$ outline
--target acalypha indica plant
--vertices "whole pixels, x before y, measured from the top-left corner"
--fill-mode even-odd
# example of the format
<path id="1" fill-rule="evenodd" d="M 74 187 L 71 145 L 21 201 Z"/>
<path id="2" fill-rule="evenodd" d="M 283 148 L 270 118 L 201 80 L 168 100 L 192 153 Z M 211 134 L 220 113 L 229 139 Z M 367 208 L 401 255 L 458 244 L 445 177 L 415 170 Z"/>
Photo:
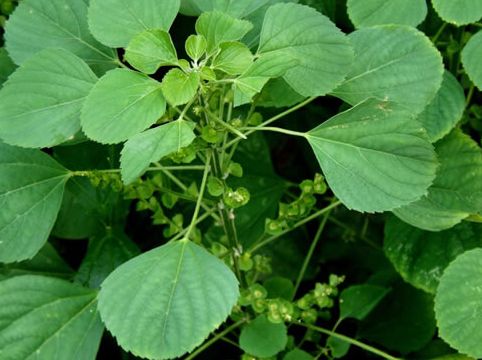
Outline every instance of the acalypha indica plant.
<path id="1" fill-rule="evenodd" d="M 0 0 L 5 43 L 0 52 L 0 360 L 43 359 L 265 359 L 463 359 L 482 358 L 482 97 L 482 0 L 299 0 Z"/>

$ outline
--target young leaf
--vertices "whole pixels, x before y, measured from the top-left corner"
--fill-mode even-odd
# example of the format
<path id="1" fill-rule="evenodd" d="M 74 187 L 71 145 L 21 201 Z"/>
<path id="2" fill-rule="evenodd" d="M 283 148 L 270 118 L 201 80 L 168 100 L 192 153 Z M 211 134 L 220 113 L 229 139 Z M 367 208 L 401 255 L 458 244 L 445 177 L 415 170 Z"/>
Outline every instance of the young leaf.
<path id="1" fill-rule="evenodd" d="M 236 19 L 224 13 L 217 11 L 202 13 L 195 25 L 197 33 L 204 36 L 207 42 L 207 52 L 210 56 L 222 42 L 235 41 L 242 39 L 245 34 L 252 29 L 252 24 L 248 21 Z"/>
<path id="2" fill-rule="evenodd" d="M 95 38 L 105 45 L 116 48 L 126 47 L 132 39 L 138 34 L 146 30 L 153 29 L 160 29 L 168 31 L 178 13 L 180 6 L 180 0 L 138 0 L 134 1 L 124 0 L 91 0 L 88 13 L 89 28 Z"/>
<path id="3" fill-rule="evenodd" d="M 200 35 L 190 35 L 187 39 L 185 45 L 185 50 L 189 57 L 195 61 L 197 61 L 205 54 L 207 47 L 207 42 L 204 36 Z"/>
<path id="4" fill-rule="evenodd" d="M 253 62 L 254 57 L 251 52 L 247 46 L 239 42 L 225 42 L 220 45 L 220 51 L 214 59 L 212 65 L 215 69 L 220 70 L 228 74 L 233 75 L 238 75 L 246 71 L 250 66 Z"/>
<path id="5" fill-rule="evenodd" d="M 108 275 L 125 262 L 134 257 L 139 255 L 140 251 L 136 244 L 126 235 L 121 227 L 115 227 L 108 229 L 104 232 L 92 237 L 89 241 L 89 245 L 87 253 L 83 260 L 76 276 L 77 281 L 91 288 L 98 288 Z"/>
<path id="6" fill-rule="evenodd" d="M 369 99 L 346 111 L 337 115 L 306 134 L 307 139 L 312 147 L 328 182 L 335 195 L 349 208 L 360 211 L 377 212 L 393 209 L 410 203 L 418 199 L 426 193 L 434 178 L 437 165 L 434 149 L 427 139 L 423 128 L 412 118 L 408 112 L 392 103 Z"/>
<path id="7" fill-rule="evenodd" d="M 1 86 L 7 79 L 10 75 L 12 73 L 15 71 L 16 67 L 4 48 L 0 48 L 0 88 L 2 87 Z"/>
<path id="8" fill-rule="evenodd" d="M 177 357 L 192 350 L 226 319 L 239 297 L 238 283 L 233 273 L 224 263 L 201 247 L 187 240 L 177 242 L 172 242 L 145 253 L 120 266 L 103 282 L 99 296 L 99 308 L 103 321 L 123 348 L 140 357 L 165 359 Z"/>
<path id="9" fill-rule="evenodd" d="M 97 78 L 84 61 L 67 51 L 60 49 L 46 49 L 36 54 L 22 64 L 4 85 L 0 92 L 0 137 L 7 143 L 24 147 L 38 148 L 55 146 L 72 138 L 80 129 L 80 110 L 85 99 L 96 82 Z"/>
<path id="10" fill-rule="evenodd" d="M 178 60 L 176 50 L 172 42 L 170 35 L 166 31 L 157 29 L 153 30 L 147 30 L 137 35 L 130 41 L 125 53 L 125 58 L 133 67 L 142 72 L 148 74 L 153 74 L 162 66 L 172 66 L 176 65 Z"/>
<path id="11" fill-rule="evenodd" d="M 136 135 L 126 142 L 122 151 L 121 160 L 121 173 L 124 184 L 129 184 L 142 175 L 151 162 L 155 162 L 166 156 L 179 150 L 183 147 L 187 146 L 194 140 L 195 136 L 192 124 L 182 120 L 177 120 L 146 131 Z"/>
<path id="12" fill-rule="evenodd" d="M 185 104 L 192 100 L 196 94 L 200 84 L 200 77 L 199 73 L 194 71 L 187 73 L 179 69 L 171 69 L 164 77 L 161 85 L 163 93 L 166 99 L 171 105 L 176 106 Z"/>
<path id="13" fill-rule="evenodd" d="M 418 201 L 398 209 L 394 210 L 395 215 L 406 222 L 426 230 L 437 231 L 449 228 L 471 214 L 482 213 L 482 150 L 471 138 L 457 129 L 435 144 L 440 166 L 437 171 L 437 176 L 427 195 Z"/>
<path id="14" fill-rule="evenodd" d="M 268 320 L 265 315 L 262 315 L 253 320 L 242 329 L 239 339 L 239 344 L 242 350 L 251 355 L 258 357 L 265 358 L 273 356 L 282 351 L 286 346 L 288 340 L 287 333 L 287 329 L 285 323 L 273 323 Z"/>
<path id="15" fill-rule="evenodd" d="M 429 104 L 418 117 L 417 120 L 421 122 L 427 131 L 430 141 L 434 142 L 447 135 L 462 117 L 465 107 L 465 95 L 462 87 L 454 76 L 449 72 L 445 70 L 442 84 L 438 92 Z"/>
<path id="16" fill-rule="evenodd" d="M 327 18 L 312 8 L 296 4 L 277 4 L 269 8 L 266 13 L 260 37 L 260 44 L 257 52 L 259 55 L 270 54 L 281 63 L 287 57 L 297 59 L 298 65 L 290 69 L 284 74 L 284 78 L 295 91 L 304 96 L 317 96 L 324 95 L 332 90 L 341 83 L 349 71 L 353 58 L 353 51 L 345 35 Z"/>
<path id="17" fill-rule="evenodd" d="M 435 310 L 440 337 L 444 340 L 452 347 L 464 354 L 477 358 L 482 358 L 482 303 L 480 300 L 482 297 L 482 248 L 478 248 L 466 252 L 456 258 L 446 269 L 440 280 L 435 299 Z"/>
<path id="18" fill-rule="evenodd" d="M 361 29 L 348 35 L 355 50 L 355 61 L 346 79 L 332 94 L 353 105 L 371 97 L 397 102 L 416 114 L 420 113 L 433 98 L 440 87 L 442 81 L 443 71 L 442 57 L 427 37 L 416 29 L 407 26 L 393 25 L 388 25 Z"/>
<path id="19" fill-rule="evenodd" d="M 151 126 L 165 113 L 166 105 L 161 89 L 160 83 L 144 75 L 125 69 L 115 69 L 103 76 L 94 87 L 85 101 L 81 114 L 81 123 L 84 133 L 91 139 L 101 143 L 110 144 L 121 142 Z"/>
<path id="20" fill-rule="evenodd" d="M 440 17 L 445 21 L 453 24 L 457 26 L 466 25 L 478 21 L 482 16 L 482 3 L 478 0 L 432 0 L 433 7 Z"/>
<path id="21" fill-rule="evenodd" d="M 340 296 L 340 319 L 353 318 L 359 320 L 363 320 L 376 306 L 387 294 L 391 290 L 377 285 L 363 284 L 365 285 L 357 285 L 344 289 Z"/>
<path id="22" fill-rule="evenodd" d="M 0 142 L 0 205 L 3 210 L 0 214 L 0 262 L 8 263 L 32 258 L 42 247 L 46 242 L 54 223 L 61 204 L 65 184 L 69 177 L 69 172 L 47 155 L 38 150 L 28 150 L 10 146 Z"/>
<path id="23" fill-rule="evenodd" d="M 427 5 L 425 0 L 412 0 L 409 7 L 405 0 L 348 0 L 347 5 L 348 14 L 352 22 L 357 28 L 368 27 L 376 25 L 393 24 L 409 25 L 415 27 L 421 23 L 425 18 L 427 14 Z"/>
<path id="24" fill-rule="evenodd" d="M 95 360 L 103 330 L 103 326 L 96 309 L 96 292 L 59 279 L 32 275 L 25 275 L 12 278 L 0 282 L 0 346 L 2 359 L 59 359 L 72 360 L 76 359 Z"/>
<path id="25" fill-rule="evenodd" d="M 482 90 L 482 69 L 480 65 L 480 61 L 482 54 L 482 30 L 473 35 L 470 39 L 464 48 L 462 52 L 462 63 L 467 74 L 472 81 L 478 88 L 480 90 Z"/>
<path id="26" fill-rule="evenodd" d="M 87 23 L 87 2 L 75 0 L 25 0 L 19 4 L 7 23 L 5 36 L 7 49 L 14 62 L 19 65 L 39 51 L 48 48 L 60 48 L 70 51 L 84 60 L 100 75 L 106 71 L 115 67 L 116 56 L 113 50 L 106 47 L 96 41 L 90 32 Z"/>
<path id="27" fill-rule="evenodd" d="M 463 223 L 443 232 L 428 232 L 410 226 L 392 216 L 385 224 L 384 252 L 395 268 L 405 280 L 414 286 L 430 293 L 435 293 L 439 280 L 448 264 L 464 251 L 477 247 L 482 247 L 482 226 Z"/>
<path id="28" fill-rule="evenodd" d="M 217 10 L 237 18 L 243 18 L 251 14 L 269 2 L 269 0 L 183 0 L 181 3 L 181 8 L 180 12 L 185 15 L 192 16 L 198 16 L 205 12 L 213 11 Z"/>
<path id="29" fill-rule="evenodd" d="M 308 353 L 304 351 L 297 348 L 295 348 L 286 354 L 283 358 L 283 360 L 314 360 L 315 358 Z"/>

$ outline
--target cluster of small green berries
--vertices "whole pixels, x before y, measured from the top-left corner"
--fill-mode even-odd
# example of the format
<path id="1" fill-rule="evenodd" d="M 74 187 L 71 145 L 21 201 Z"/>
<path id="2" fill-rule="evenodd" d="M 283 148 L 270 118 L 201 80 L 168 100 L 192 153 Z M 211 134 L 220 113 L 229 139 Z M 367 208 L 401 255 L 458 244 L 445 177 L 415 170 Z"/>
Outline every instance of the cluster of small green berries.
<path id="1" fill-rule="evenodd" d="M 323 176 L 319 174 L 316 174 L 314 180 L 304 180 L 299 186 L 301 193 L 297 199 L 290 203 L 280 203 L 278 218 L 276 219 L 266 219 L 265 232 L 271 235 L 276 235 L 289 228 L 290 224 L 307 216 L 316 204 L 316 195 L 324 194 L 328 189 Z"/>
<path id="2" fill-rule="evenodd" d="M 91 183 L 94 187 L 99 188 L 104 190 L 107 189 L 111 189 L 117 192 L 121 192 L 124 188 L 124 186 L 121 179 L 120 174 L 116 173 L 109 173 L 97 171 L 95 171 L 88 173 L 88 177 Z"/>

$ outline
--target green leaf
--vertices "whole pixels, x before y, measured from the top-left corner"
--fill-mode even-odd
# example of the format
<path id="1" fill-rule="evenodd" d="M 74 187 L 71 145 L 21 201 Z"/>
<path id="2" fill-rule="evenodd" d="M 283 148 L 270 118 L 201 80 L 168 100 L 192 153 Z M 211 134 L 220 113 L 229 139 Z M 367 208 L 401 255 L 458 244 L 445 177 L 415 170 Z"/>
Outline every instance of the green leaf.
<path id="1" fill-rule="evenodd" d="M 129 261 L 116 269 L 103 283 L 99 296 L 99 308 L 103 321 L 122 347 L 137 356 L 151 358 L 174 358 L 192 350 L 226 319 L 239 297 L 238 283 L 233 273 L 224 263 L 199 246 L 189 241 L 183 240 L 178 242 L 172 242 L 145 253 Z"/>
<path id="2" fill-rule="evenodd" d="M 409 25 L 414 27 L 420 24 L 425 18 L 427 14 L 427 5 L 425 0 L 412 0 L 409 7 L 405 0 L 347 0 L 347 6 L 348 14 L 352 22 L 357 28 L 368 27 L 376 25 L 393 24 Z"/>
<path id="3" fill-rule="evenodd" d="M 207 42 L 204 36 L 200 35 L 190 35 L 187 39 L 185 44 L 185 48 L 186 52 L 194 61 L 198 61 L 205 53 L 207 48 Z"/>
<path id="4" fill-rule="evenodd" d="M 0 88 L 2 87 L 1 86 L 7 79 L 10 75 L 12 73 L 15 71 L 16 67 L 4 48 L 0 48 Z"/>
<path id="5" fill-rule="evenodd" d="M 478 248 L 466 252 L 456 258 L 446 269 L 440 280 L 435 299 L 435 310 L 438 328 L 441 338 L 454 348 L 460 352 L 476 358 L 482 358 L 482 248 Z"/>
<path id="6" fill-rule="evenodd" d="M 317 96 L 324 95 L 332 90 L 343 81 L 349 70 L 353 59 L 353 51 L 346 36 L 327 18 L 312 8 L 296 4 L 277 4 L 269 8 L 266 13 L 260 37 L 260 44 L 257 52 L 259 55 L 268 54 L 282 62 L 285 57 L 297 59 L 298 65 L 290 69 L 284 74 L 284 78 L 295 91 L 304 96 Z"/>
<path id="7" fill-rule="evenodd" d="M 76 359 L 95 360 L 103 331 L 103 327 L 96 309 L 96 292 L 59 279 L 40 276 L 27 275 L 12 278 L 0 282 L 0 352 L 3 359 L 29 359 L 49 360 L 53 359 L 72 360 Z"/>
<path id="8" fill-rule="evenodd" d="M 457 26 L 466 25 L 478 21 L 482 16 L 482 3 L 478 0 L 432 0 L 433 7 L 440 17 L 445 21 L 453 24 Z"/>
<path id="9" fill-rule="evenodd" d="M 389 350 L 402 352 L 403 354 L 421 349 L 424 346 L 432 339 L 435 332 L 436 325 L 433 310 L 433 299 L 431 295 L 400 282 L 394 286 L 392 290 L 370 314 L 367 318 L 361 322 L 358 337 L 369 340 L 384 346 Z"/>
<path id="10" fill-rule="evenodd" d="M 465 109 L 465 95 L 462 87 L 454 76 L 449 72 L 445 70 L 442 84 L 438 92 L 432 100 L 418 117 L 417 120 L 421 122 L 425 128 L 431 142 L 439 140 L 450 132 L 461 118 Z"/>
<path id="11" fill-rule="evenodd" d="M 271 79 L 264 87 L 261 93 L 257 99 L 258 106 L 265 107 L 274 107 L 278 108 L 283 107 L 289 107 L 301 102 L 305 99 L 305 97 L 295 92 L 291 86 L 282 78 L 277 78 L 275 79 Z"/>
<path id="12" fill-rule="evenodd" d="M 267 319 L 265 315 L 261 315 L 246 325 L 242 330 L 239 339 L 239 344 L 242 350 L 251 355 L 264 358 L 273 356 L 285 349 L 288 340 L 287 333 L 287 329 L 285 323 L 272 323 Z"/>
<path id="13" fill-rule="evenodd" d="M 146 30 L 153 29 L 160 29 L 168 31 L 178 13 L 180 6 L 180 0 L 138 0 L 134 1 L 124 0 L 90 0 L 88 15 L 89 28 L 95 38 L 105 45 L 116 48 L 122 47 L 126 47 L 133 38 L 138 34 Z"/>
<path id="14" fill-rule="evenodd" d="M 281 298 L 286 300 L 291 301 L 294 293 L 294 286 L 292 281 L 286 278 L 279 276 L 274 276 L 276 277 L 271 277 L 264 282 L 263 285 L 267 291 L 269 299 Z"/>
<path id="15" fill-rule="evenodd" d="M 395 210 L 394 214 L 401 219 L 410 224 L 426 230 L 437 231 L 449 228 L 471 214 L 482 213 L 482 150 L 471 138 L 457 129 L 435 144 L 440 166 L 437 170 L 437 175 L 433 184 L 429 189 L 427 196 L 414 203 Z"/>
<path id="16" fill-rule="evenodd" d="M 140 251 L 136 244 L 126 235 L 121 227 L 116 226 L 113 228 L 108 228 L 104 232 L 92 237 L 89 241 L 88 249 L 76 276 L 77 281 L 91 288 L 98 288 L 108 275 L 121 265 L 135 256 L 139 255 Z"/>
<path id="17" fill-rule="evenodd" d="M 26 0 L 21 2 L 7 23 L 5 36 L 7 49 L 14 62 L 19 65 L 36 53 L 47 48 L 60 48 L 70 51 L 84 60 L 95 70 L 97 74 L 102 74 L 106 71 L 115 67 L 116 56 L 113 50 L 106 47 L 96 41 L 90 32 L 87 23 L 87 1 L 71 0 Z"/>
<path id="18" fill-rule="evenodd" d="M 410 203 L 425 195 L 434 178 L 437 165 L 435 154 L 432 146 L 426 138 L 424 129 L 413 119 L 408 112 L 392 103 L 369 99 L 344 112 L 337 115 L 306 134 L 307 139 L 312 147 L 324 173 L 327 181 L 334 193 L 348 208 L 368 212 L 378 212 L 393 209 Z"/>
<path id="19" fill-rule="evenodd" d="M 355 285 L 343 290 L 340 296 L 340 319 L 353 318 L 359 320 L 363 320 L 389 292 L 389 289 L 379 286 L 367 284 L 362 285 Z"/>
<path id="20" fill-rule="evenodd" d="M 7 143 L 20 146 L 37 148 L 54 146 L 72 138 L 80 129 L 80 111 L 83 103 L 93 86 L 97 78 L 84 61 L 67 51 L 60 49 L 47 49 L 36 54 L 22 64 L 4 85 L 0 92 L 0 137 Z"/>
<path id="21" fill-rule="evenodd" d="M 482 69 L 480 65 L 480 60 L 482 52 L 482 30 L 473 35 L 462 51 L 461 59 L 465 70 L 467 74 L 472 81 L 478 88 L 480 90 L 482 90 Z"/>
<path id="22" fill-rule="evenodd" d="M 177 120 L 146 131 L 134 136 L 126 142 L 121 154 L 121 173 L 124 184 L 129 184 L 142 175 L 150 163 L 158 161 L 162 158 L 172 153 L 179 151 L 182 147 L 186 147 L 194 140 L 195 136 L 192 124 L 182 120 Z"/>
<path id="23" fill-rule="evenodd" d="M 217 10 L 235 17 L 240 18 L 246 17 L 265 5 L 270 0 L 181 0 L 181 13 L 190 16 L 197 16 L 203 14 L 201 13 Z"/>
<path id="24" fill-rule="evenodd" d="M 205 36 L 207 43 L 207 53 L 211 55 L 221 43 L 229 41 L 237 41 L 244 37 L 244 35 L 252 29 L 252 25 L 249 21 L 236 19 L 224 13 L 217 11 L 205 12 L 198 18 L 195 26 L 197 34 Z"/>
<path id="25" fill-rule="evenodd" d="M 0 280 L 4 280 L 12 277 L 29 274 L 32 275 L 39 275 L 69 279 L 73 278 L 74 272 L 64 261 L 58 254 L 53 246 L 47 242 L 33 258 L 29 260 L 10 264 L 0 265 Z"/>
<path id="26" fill-rule="evenodd" d="M 125 58 L 133 67 L 142 72 L 148 74 L 153 74 L 162 66 L 173 66 L 177 64 L 177 53 L 169 33 L 163 30 L 153 29 L 155 30 L 147 30 L 137 35 L 130 41 L 125 53 Z"/>
<path id="27" fill-rule="evenodd" d="M 220 51 L 213 60 L 212 66 L 216 69 L 224 72 L 231 75 L 238 75 L 246 71 L 250 66 L 253 62 L 254 57 L 251 52 L 247 46 L 239 42 L 225 42 L 220 45 Z"/>
<path id="28" fill-rule="evenodd" d="M 392 25 L 386 25 L 358 30 L 348 35 L 355 50 L 355 61 L 344 83 L 334 91 L 334 95 L 353 105 L 371 97 L 397 102 L 416 114 L 420 113 L 433 98 L 440 87 L 442 81 L 443 71 L 442 57 L 427 37 L 419 31 L 408 26 Z"/>
<path id="29" fill-rule="evenodd" d="M 65 184 L 69 177 L 70 173 L 47 155 L 38 150 L 28 150 L 10 146 L 0 142 L 0 207 L 4 210 L 0 211 L 0 262 L 8 263 L 32 258 L 42 247 L 46 242 L 55 221 L 60 207 Z"/>
<path id="30" fill-rule="evenodd" d="M 162 91 L 166 99 L 171 105 L 176 106 L 185 104 L 192 100 L 196 94 L 200 83 L 200 76 L 198 72 L 192 72 L 186 73 L 179 69 L 171 69 L 164 77 L 162 81 Z"/>
<path id="31" fill-rule="evenodd" d="M 463 223 L 443 232 L 428 232 L 409 226 L 392 216 L 387 222 L 385 227 L 384 252 L 395 268 L 405 280 L 414 286 L 430 293 L 435 293 L 439 280 L 448 264 L 460 254 L 465 251 L 482 245 L 482 226 L 472 225 L 467 223 Z"/>
<path id="32" fill-rule="evenodd" d="M 81 123 L 84 133 L 91 139 L 101 143 L 112 144 L 124 141 L 151 126 L 165 113 L 166 103 L 162 94 L 160 83 L 144 75 L 125 69 L 117 69 L 109 72 L 101 78 L 91 91 L 84 104 L 81 115 Z"/>
<path id="33" fill-rule="evenodd" d="M 283 360 L 314 360 L 315 358 L 308 353 L 304 351 L 297 348 L 295 348 L 286 354 L 283 358 Z"/>

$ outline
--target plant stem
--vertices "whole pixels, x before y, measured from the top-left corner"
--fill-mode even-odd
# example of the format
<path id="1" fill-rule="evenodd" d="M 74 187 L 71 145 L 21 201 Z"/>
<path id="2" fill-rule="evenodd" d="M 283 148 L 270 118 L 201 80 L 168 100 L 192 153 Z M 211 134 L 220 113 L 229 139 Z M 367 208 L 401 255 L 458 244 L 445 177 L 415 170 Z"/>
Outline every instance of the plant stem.
<path id="1" fill-rule="evenodd" d="M 199 193 L 192 219 L 185 236 L 187 240 L 191 234 L 197 220 L 202 203 L 207 182 L 208 175 L 210 171 L 211 167 L 210 165 L 211 159 L 211 154 L 207 154 L 207 160 L 206 162 L 202 180 Z"/>
<path id="2" fill-rule="evenodd" d="M 297 278 L 293 292 L 292 299 L 294 299 L 301 283 L 305 274 L 306 270 L 313 255 L 315 249 L 321 237 L 324 228 L 330 215 L 331 209 L 324 214 L 314 238 L 311 244 L 308 252 L 305 258 Z"/>
<path id="3" fill-rule="evenodd" d="M 443 32 L 448 24 L 444 22 L 438 30 L 436 34 L 431 39 L 434 44 L 436 43 L 436 42 Z"/>
<path id="4" fill-rule="evenodd" d="M 211 216 L 213 216 L 216 211 L 216 209 L 210 209 L 210 210 L 205 212 L 205 213 L 198 217 L 198 218 L 195 223 L 195 227 L 196 226 Z M 178 240 L 185 236 L 186 232 L 188 231 L 188 227 L 186 227 L 174 237 L 168 241 L 170 242 Z"/>
<path id="5" fill-rule="evenodd" d="M 191 171 L 204 170 L 204 165 L 187 165 L 185 166 L 160 166 L 150 167 L 146 169 L 146 173 L 147 172 L 165 171 L 163 170 L 171 171 Z M 102 170 L 91 170 L 73 171 L 70 173 L 74 176 L 78 176 L 83 177 L 88 176 L 93 173 L 112 173 L 112 174 L 121 172 L 121 169 L 104 169 Z"/>
<path id="6" fill-rule="evenodd" d="M 210 119 L 211 119 L 217 123 L 224 127 L 232 133 L 237 136 L 243 139 L 247 139 L 246 135 L 244 134 L 239 130 L 227 122 L 224 121 L 219 118 L 215 115 L 208 111 L 207 110 Z"/>
<path id="7" fill-rule="evenodd" d="M 324 208 L 301 220 L 291 227 L 287 229 L 276 235 L 274 235 L 252 246 L 248 251 L 252 253 L 267 245 L 273 241 L 292 231 L 301 226 L 309 222 L 330 211 L 340 205 L 341 205 L 341 201 L 337 201 Z"/>
<path id="8" fill-rule="evenodd" d="M 202 352 L 208 348 L 213 344 L 231 332 L 239 327 L 244 323 L 246 322 L 246 319 L 242 319 L 228 327 L 224 330 L 217 334 L 207 341 L 184 359 L 185 360 L 192 360 Z"/>
<path id="9" fill-rule="evenodd" d="M 376 348 L 359 341 L 350 337 L 340 334 L 318 326 L 308 324 L 293 322 L 292 324 L 305 327 L 312 330 L 334 337 L 358 347 L 388 360 L 401 360 L 400 358 L 396 358 L 385 352 Z"/>
<path id="10" fill-rule="evenodd" d="M 304 133 L 290 130 L 276 127 L 268 127 L 264 126 L 266 127 L 253 127 L 241 128 L 244 130 L 261 131 L 268 131 L 277 132 L 294 136 L 305 137 L 306 137 L 306 134 Z"/>

